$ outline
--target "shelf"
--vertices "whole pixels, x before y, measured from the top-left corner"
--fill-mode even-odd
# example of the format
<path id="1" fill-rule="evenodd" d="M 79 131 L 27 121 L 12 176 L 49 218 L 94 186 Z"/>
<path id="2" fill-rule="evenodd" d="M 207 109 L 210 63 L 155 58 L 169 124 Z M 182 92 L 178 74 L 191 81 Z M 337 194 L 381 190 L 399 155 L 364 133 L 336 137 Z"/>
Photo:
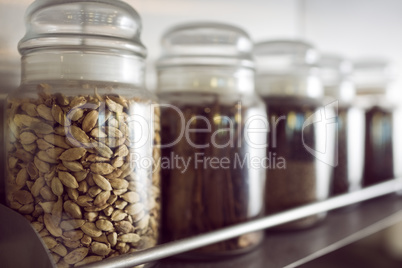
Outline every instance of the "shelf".
<path id="1" fill-rule="evenodd" d="M 402 198 L 394 194 L 372 200 L 350 207 L 330 212 L 325 220 L 317 226 L 306 230 L 287 232 L 266 232 L 266 238 L 260 247 L 248 254 L 240 256 L 217 261 L 192 262 L 169 259 L 159 261 L 156 266 L 159 268 L 223 268 L 227 267 L 236 268 L 258 268 L 295 267 L 311 260 L 319 257 L 362 238 L 392 225 L 399 221 L 402 221 Z"/>
<path id="2" fill-rule="evenodd" d="M 297 208 L 260 219 L 226 228 L 209 233 L 165 244 L 135 253 L 123 255 L 85 266 L 85 268 L 104 268 L 131 267 L 137 264 L 158 260 L 155 264 L 157 268 L 256 268 L 295 267 L 321 256 L 378 231 L 386 228 L 402 220 L 402 197 L 393 192 L 402 190 L 402 179 L 397 179 L 355 192 Z M 313 214 L 338 208 L 349 204 L 355 205 L 329 212 L 327 218 L 318 225 L 306 230 L 282 232 L 266 231 L 266 237 L 261 245 L 250 253 L 225 259 L 216 259 L 205 261 L 191 262 L 174 259 L 161 259 L 190 250 L 252 231 L 274 226 Z M 39 267 L 34 265 L 41 261 L 40 267 L 52 267 L 49 261 L 46 265 L 42 263 L 48 259 L 45 249 L 41 252 L 42 244 L 29 224 L 20 214 L 1 206 L 0 212 L 5 220 L 0 225 L 0 257 L 0 263 L 15 262 L 15 260 L 24 260 L 26 264 L 20 267 Z M 387 195 L 357 204 L 357 202 L 389 193 Z M 23 258 L 16 258 L 16 253 L 19 257 L 23 251 Z M 17 218 L 21 219 L 17 225 Z M 29 244 L 24 238 L 29 239 Z M 36 241 L 36 245 L 31 244 Z"/>

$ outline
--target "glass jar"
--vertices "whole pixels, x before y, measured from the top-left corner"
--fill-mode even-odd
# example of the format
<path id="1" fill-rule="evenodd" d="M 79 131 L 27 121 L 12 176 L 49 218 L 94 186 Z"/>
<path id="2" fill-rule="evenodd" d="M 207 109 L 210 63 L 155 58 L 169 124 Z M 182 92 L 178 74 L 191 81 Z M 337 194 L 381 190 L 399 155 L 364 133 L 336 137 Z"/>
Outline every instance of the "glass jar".
<path id="1" fill-rule="evenodd" d="M 338 160 L 338 164 L 334 169 L 332 184 L 331 195 L 336 195 L 350 192 L 361 189 L 363 170 L 365 127 L 364 111 L 360 108 L 356 107 L 355 100 L 355 88 L 352 79 L 353 63 L 337 55 L 330 54 L 326 54 L 320 57 L 320 71 L 325 93 L 325 103 L 337 102 L 338 109 L 337 118 L 337 137 L 335 149 L 335 156 Z"/>
<path id="2" fill-rule="evenodd" d="M 137 12 L 122 1 L 92 0 L 57 1 L 37 0 L 29 7 L 26 14 L 27 33 L 18 45 L 22 58 L 22 79 L 20 88 L 7 98 L 7 156 L 8 160 L 7 201 L 9 206 L 25 216 L 37 231 L 52 254 L 58 267 L 78 266 L 92 262 L 151 247 L 157 244 L 160 208 L 159 142 L 160 138 L 159 113 L 153 109 L 155 101 L 154 96 L 144 89 L 144 61 L 146 50 L 140 41 L 141 22 Z"/>
<path id="3" fill-rule="evenodd" d="M 20 66 L 18 58 L 7 55 L 0 54 L 0 113 L 1 111 L 0 118 L 0 157 L 0 172 L 1 170 L 0 179 L 0 204 L 6 204 L 5 199 L 5 186 L 6 166 L 6 157 L 4 138 L 4 133 L 5 131 L 4 126 L 6 99 L 9 92 L 17 88 L 20 78 Z"/>
<path id="4" fill-rule="evenodd" d="M 267 155 L 281 161 L 281 165 L 267 168 L 267 178 L 265 196 L 265 207 L 267 215 L 276 213 L 313 202 L 326 199 L 329 195 L 330 183 L 333 168 L 336 164 L 334 156 L 335 128 L 335 117 L 333 104 L 323 107 L 323 90 L 317 67 L 318 53 L 312 46 L 302 41 L 284 40 L 273 40 L 255 44 L 255 57 L 257 64 L 256 89 L 265 102 L 269 116 L 270 130 L 268 134 L 268 142 Z M 276 229 L 298 229 L 312 226 L 326 215 L 322 213 L 276 227 Z"/>
<path id="5" fill-rule="evenodd" d="M 252 51 L 253 45 L 247 33 L 236 27 L 218 23 L 195 23 L 180 25 L 167 31 L 162 38 L 163 53 L 157 64 L 158 78 L 158 94 L 162 107 L 162 194 L 163 205 L 162 222 L 162 235 L 165 242 L 196 235 L 260 217 L 263 213 L 263 191 L 265 180 L 265 172 L 258 161 L 262 162 L 265 157 L 266 135 L 261 132 L 266 125 L 266 117 L 264 105 L 254 92 L 254 64 L 252 60 Z M 260 243 L 263 237 L 263 232 L 255 232 L 199 249 L 186 255 L 195 258 L 240 253 L 253 249 Z"/>
<path id="6" fill-rule="evenodd" d="M 395 136 L 393 130 L 395 126 L 399 125 L 395 120 L 394 116 L 397 106 L 392 100 L 392 91 L 391 84 L 392 68 L 388 61 L 378 59 L 368 59 L 355 62 L 355 67 L 354 78 L 356 85 L 358 103 L 365 111 L 366 130 L 365 133 L 365 150 L 363 180 L 363 185 L 368 186 L 394 178 L 394 171 L 400 164 L 396 162 L 394 147 Z"/>

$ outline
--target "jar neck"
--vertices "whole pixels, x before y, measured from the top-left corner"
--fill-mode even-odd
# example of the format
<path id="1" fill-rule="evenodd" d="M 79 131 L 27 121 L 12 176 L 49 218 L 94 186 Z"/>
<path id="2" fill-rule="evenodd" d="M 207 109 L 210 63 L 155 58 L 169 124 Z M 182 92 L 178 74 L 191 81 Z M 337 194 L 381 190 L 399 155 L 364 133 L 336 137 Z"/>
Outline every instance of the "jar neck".
<path id="1" fill-rule="evenodd" d="M 392 85 L 386 83 L 382 84 L 378 84 L 362 85 L 361 84 L 357 86 L 357 93 L 356 98 L 360 106 L 364 108 L 375 106 L 380 106 L 382 107 L 399 105 L 399 91 Z"/>
<path id="2" fill-rule="evenodd" d="M 208 92 L 225 94 L 228 93 L 233 93 L 250 94 L 254 92 L 254 70 L 247 68 L 239 68 L 203 66 L 187 66 L 189 67 L 181 66 L 179 67 L 168 67 L 158 68 L 158 92 L 182 92 L 186 91 L 191 92 Z"/>
<path id="3" fill-rule="evenodd" d="M 128 84 L 131 84 L 137 87 L 143 87 L 144 83 L 144 60 L 139 57 L 131 55 L 118 55 L 109 53 L 93 52 L 67 51 L 47 51 L 45 52 L 39 51 L 24 55 L 21 60 L 22 66 L 22 76 L 21 84 L 28 84 L 50 80 L 56 81 L 59 80 L 72 80 L 112 82 Z"/>
<path id="4" fill-rule="evenodd" d="M 303 76 L 284 74 L 272 74 L 270 75 L 258 75 L 256 79 L 256 88 L 258 93 L 263 96 L 292 96 L 314 98 L 318 99 L 323 97 L 324 93 L 321 81 L 318 76 L 314 75 L 301 75 Z"/>
<path id="5" fill-rule="evenodd" d="M 324 85 L 325 96 L 329 99 L 335 100 L 339 101 L 343 103 L 351 103 L 354 99 L 356 95 L 356 92 L 354 84 L 351 80 L 347 79 L 343 79 L 345 80 L 342 80 L 332 84 L 328 84 Z"/>

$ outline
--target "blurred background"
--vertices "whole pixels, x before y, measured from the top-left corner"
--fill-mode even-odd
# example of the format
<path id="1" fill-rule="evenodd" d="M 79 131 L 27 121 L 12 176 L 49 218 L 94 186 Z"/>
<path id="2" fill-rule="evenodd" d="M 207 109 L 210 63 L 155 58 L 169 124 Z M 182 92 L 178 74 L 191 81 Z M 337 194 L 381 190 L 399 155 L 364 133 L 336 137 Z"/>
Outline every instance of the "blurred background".
<path id="1" fill-rule="evenodd" d="M 143 24 L 142 41 L 148 49 L 147 74 L 147 85 L 152 91 L 155 87 L 155 73 L 153 67 L 154 62 L 160 55 L 160 38 L 163 32 L 175 24 L 190 21 L 201 21 L 210 20 L 229 23 L 239 26 L 246 30 L 255 41 L 278 38 L 301 38 L 309 41 L 323 52 L 335 52 L 351 59 L 366 57 L 384 58 L 393 62 L 396 68 L 395 79 L 396 97 L 402 100 L 401 84 L 402 48 L 402 35 L 400 29 L 402 22 L 402 1 L 396 0 L 232 0 L 125 0 L 138 11 L 142 18 Z M 365 239 L 327 255 L 302 267 L 401 267 L 402 251 L 402 223 Z M 18 42 L 24 34 L 24 14 L 27 7 L 34 0 L 0 0 L 0 68 L 6 67 L 18 73 L 19 64 Z M 18 74 L 13 84 L 18 85 Z"/>

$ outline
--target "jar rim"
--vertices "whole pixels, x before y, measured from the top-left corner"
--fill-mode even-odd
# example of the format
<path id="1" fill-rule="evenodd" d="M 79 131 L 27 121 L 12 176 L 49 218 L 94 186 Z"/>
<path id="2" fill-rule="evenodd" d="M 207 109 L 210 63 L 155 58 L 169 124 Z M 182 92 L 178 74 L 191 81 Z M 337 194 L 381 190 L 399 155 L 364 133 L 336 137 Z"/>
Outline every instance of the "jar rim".
<path id="1" fill-rule="evenodd" d="M 161 37 L 162 53 L 156 64 L 158 68 L 181 66 L 212 66 L 216 67 L 235 66 L 254 69 L 254 63 L 252 55 L 253 43 L 247 32 L 241 28 L 230 24 L 212 21 L 196 21 L 177 25 L 170 28 Z"/>
<path id="2" fill-rule="evenodd" d="M 300 68 L 309 68 L 317 66 L 320 58 L 320 54 L 316 48 L 312 44 L 307 41 L 299 39 L 275 39 L 273 40 L 267 40 L 255 43 L 254 50 L 254 55 L 257 67 L 257 73 L 262 74 L 266 73 L 287 72 L 291 72 L 295 69 Z"/>

